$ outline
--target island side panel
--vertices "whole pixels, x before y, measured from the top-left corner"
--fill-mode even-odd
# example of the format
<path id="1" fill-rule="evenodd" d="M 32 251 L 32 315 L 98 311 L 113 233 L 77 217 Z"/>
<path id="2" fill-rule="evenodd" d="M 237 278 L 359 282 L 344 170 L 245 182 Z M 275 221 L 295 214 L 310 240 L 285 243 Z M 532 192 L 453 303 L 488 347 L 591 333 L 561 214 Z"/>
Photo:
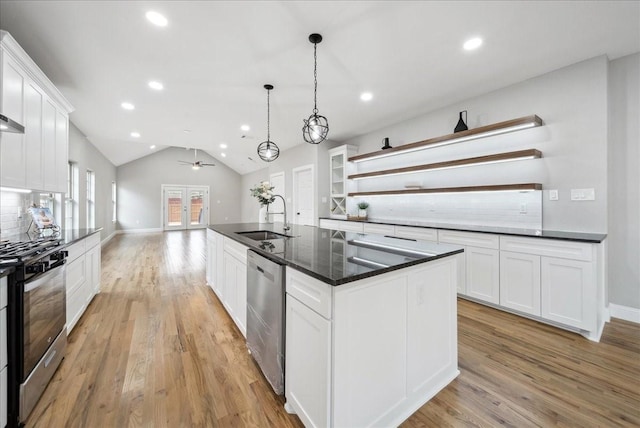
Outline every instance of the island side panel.
<path id="1" fill-rule="evenodd" d="M 457 365 L 457 272 L 456 255 L 354 282 L 334 289 L 334 330 L 333 427 L 397 426 L 455 378 L 459 373 Z"/>

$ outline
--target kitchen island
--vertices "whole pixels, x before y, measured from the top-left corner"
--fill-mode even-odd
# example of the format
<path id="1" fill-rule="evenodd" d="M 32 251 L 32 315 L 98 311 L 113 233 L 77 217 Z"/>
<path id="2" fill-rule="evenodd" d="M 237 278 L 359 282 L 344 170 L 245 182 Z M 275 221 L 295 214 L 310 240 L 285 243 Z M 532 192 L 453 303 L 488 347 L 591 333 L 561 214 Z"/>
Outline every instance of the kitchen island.
<path id="1" fill-rule="evenodd" d="M 208 232 L 208 280 L 243 333 L 246 329 L 246 308 L 243 304 L 246 300 L 246 274 L 242 277 L 242 252 L 250 249 L 275 262 L 286 266 L 286 326 L 285 393 L 287 411 L 296 412 L 306 426 L 338 427 L 397 426 L 454 379 L 459 373 L 457 365 L 457 313 L 456 306 L 457 262 L 463 250 L 457 246 L 295 225 L 286 232 L 280 224 L 243 223 L 211 226 Z M 268 236 L 275 239 L 254 240 L 247 232 L 266 230 L 286 236 Z"/>

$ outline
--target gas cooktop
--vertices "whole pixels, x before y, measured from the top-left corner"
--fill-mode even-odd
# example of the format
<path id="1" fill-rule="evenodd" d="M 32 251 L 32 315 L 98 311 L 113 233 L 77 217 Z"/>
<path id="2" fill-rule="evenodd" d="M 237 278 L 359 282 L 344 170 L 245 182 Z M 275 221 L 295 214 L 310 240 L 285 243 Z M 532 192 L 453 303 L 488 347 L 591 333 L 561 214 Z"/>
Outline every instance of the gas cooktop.
<path id="1" fill-rule="evenodd" d="M 29 241 L 14 241 L 8 240 L 4 241 L 0 241 L 0 267 L 6 265 L 13 265 L 22 262 L 26 262 L 31 259 L 51 250 L 62 244 L 62 238 L 50 236 L 48 237 L 39 237 Z"/>

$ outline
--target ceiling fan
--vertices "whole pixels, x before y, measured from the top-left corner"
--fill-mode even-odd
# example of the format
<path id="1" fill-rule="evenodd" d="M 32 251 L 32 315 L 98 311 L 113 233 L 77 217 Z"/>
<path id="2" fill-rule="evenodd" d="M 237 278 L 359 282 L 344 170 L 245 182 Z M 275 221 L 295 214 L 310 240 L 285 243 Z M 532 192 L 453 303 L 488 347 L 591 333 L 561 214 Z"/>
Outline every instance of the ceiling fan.
<path id="1" fill-rule="evenodd" d="M 204 163 L 198 160 L 197 159 L 197 149 L 194 149 L 194 160 L 193 162 L 183 161 L 178 161 L 179 163 L 187 165 L 191 165 L 192 169 L 197 170 L 205 166 L 215 166 L 215 164 L 211 163 Z"/>

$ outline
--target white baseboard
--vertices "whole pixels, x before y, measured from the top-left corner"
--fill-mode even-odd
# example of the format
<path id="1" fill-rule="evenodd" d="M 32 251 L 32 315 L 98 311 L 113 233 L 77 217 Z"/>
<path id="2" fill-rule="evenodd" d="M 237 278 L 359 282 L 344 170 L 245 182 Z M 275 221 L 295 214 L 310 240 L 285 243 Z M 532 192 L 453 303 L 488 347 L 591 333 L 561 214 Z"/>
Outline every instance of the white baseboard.
<path id="1" fill-rule="evenodd" d="M 146 229 L 131 229 L 119 230 L 115 232 L 118 234 L 139 233 L 144 233 L 163 232 L 162 228 L 148 228 Z"/>
<path id="2" fill-rule="evenodd" d="M 640 309 L 609 303 L 609 311 L 610 317 L 614 318 L 618 318 L 624 320 L 640 324 Z"/>
<path id="3" fill-rule="evenodd" d="M 101 246 L 105 246 L 108 242 L 116 236 L 116 231 L 113 232 L 103 240 L 101 242 Z"/>

